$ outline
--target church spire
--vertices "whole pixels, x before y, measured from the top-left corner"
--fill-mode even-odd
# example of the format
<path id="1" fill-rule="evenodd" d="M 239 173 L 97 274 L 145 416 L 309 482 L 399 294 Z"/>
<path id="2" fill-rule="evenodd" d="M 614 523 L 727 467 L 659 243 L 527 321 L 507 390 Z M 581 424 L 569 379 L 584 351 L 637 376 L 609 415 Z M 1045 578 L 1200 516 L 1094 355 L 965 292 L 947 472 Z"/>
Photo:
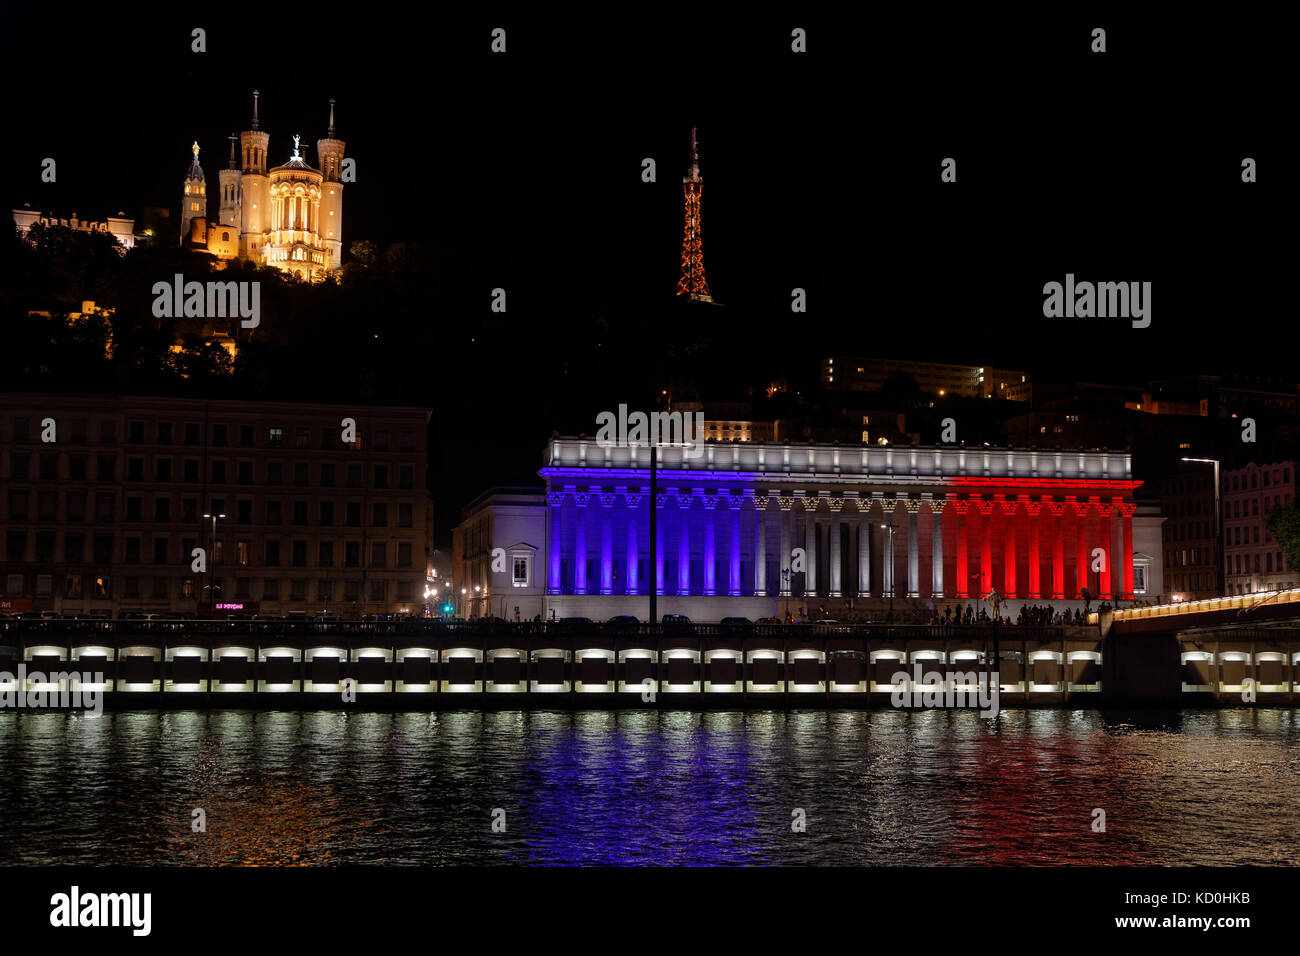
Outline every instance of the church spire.
<path id="1" fill-rule="evenodd" d="M 230 155 L 228 161 L 228 169 L 233 170 L 237 169 L 237 143 L 238 137 L 233 132 L 229 137 L 230 145 Z"/>
<path id="2" fill-rule="evenodd" d="M 193 159 L 185 179 L 190 180 L 204 181 L 204 175 L 198 160 L 200 148 L 196 140 L 192 146 Z"/>
<path id="3" fill-rule="evenodd" d="M 255 89 L 253 92 L 254 101 L 253 108 L 253 115 L 251 125 L 251 129 L 255 131 L 259 130 L 258 101 L 259 95 L 259 91 Z"/>
<path id="4" fill-rule="evenodd" d="M 329 120 L 327 133 L 327 137 L 331 139 L 335 138 L 335 126 L 334 109 L 335 101 L 334 97 L 329 99 L 330 109 Z"/>

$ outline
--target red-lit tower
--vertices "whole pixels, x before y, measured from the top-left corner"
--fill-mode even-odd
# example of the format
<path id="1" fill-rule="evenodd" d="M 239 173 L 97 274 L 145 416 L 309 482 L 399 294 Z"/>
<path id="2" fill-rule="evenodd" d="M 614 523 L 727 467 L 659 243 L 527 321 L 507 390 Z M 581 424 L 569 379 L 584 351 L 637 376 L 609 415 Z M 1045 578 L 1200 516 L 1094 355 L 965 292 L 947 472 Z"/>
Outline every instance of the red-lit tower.
<path id="1" fill-rule="evenodd" d="M 681 274 L 676 291 L 677 295 L 687 295 L 691 301 L 713 302 L 704 272 L 701 232 L 701 214 L 702 178 L 699 172 L 696 128 L 692 126 L 690 156 L 686 174 L 683 178 L 684 210 L 684 233 L 681 260 Z"/>

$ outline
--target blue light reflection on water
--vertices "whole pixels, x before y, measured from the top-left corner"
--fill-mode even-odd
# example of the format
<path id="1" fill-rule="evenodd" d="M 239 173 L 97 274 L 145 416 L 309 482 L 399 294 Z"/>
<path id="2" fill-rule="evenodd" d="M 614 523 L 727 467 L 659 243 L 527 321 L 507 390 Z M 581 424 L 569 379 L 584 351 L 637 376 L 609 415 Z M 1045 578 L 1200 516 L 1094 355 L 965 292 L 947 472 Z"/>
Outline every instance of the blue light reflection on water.
<path id="1" fill-rule="evenodd" d="M 1294 864 L 1300 853 L 1300 727 L 1293 709 L 1236 710 L 1121 715 L 1065 710 L 1008 711 L 995 726 L 971 712 L 836 711 L 435 713 L 217 712 L 116 713 L 93 719 L 61 713 L 0 713 L 0 863 L 251 864 L 920 864 L 1021 863 Z M 191 832 L 192 809 L 205 809 L 207 833 Z M 1106 810 L 1107 832 L 1092 832 L 1093 808 Z M 493 809 L 505 811 L 506 832 L 491 832 Z M 791 830 L 795 810 L 803 812 L 806 832 Z"/>

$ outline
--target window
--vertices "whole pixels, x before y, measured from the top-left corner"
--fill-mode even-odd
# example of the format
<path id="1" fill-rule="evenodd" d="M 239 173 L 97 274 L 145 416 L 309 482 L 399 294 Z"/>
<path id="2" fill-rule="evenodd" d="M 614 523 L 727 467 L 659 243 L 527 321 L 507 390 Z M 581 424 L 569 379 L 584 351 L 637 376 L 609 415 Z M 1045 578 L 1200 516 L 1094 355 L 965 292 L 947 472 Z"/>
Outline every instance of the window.
<path id="1" fill-rule="evenodd" d="M 345 543 L 345 555 L 344 566 L 348 568 L 360 568 L 360 543 L 355 541 L 350 541 Z"/>
<path id="2" fill-rule="evenodd" d="M 372 542 L 370 567 L 375 568 L 382 568 L 386 567 L 386 542 Z"/>
<path id="3" fill-rule="evenodd" d="M 227 480 L 227 472 L 226 467 L 227 463 L 223 460 L 214 460 L 211 464 L 211 482 L 215 484 L 224 484 Z"/>
<path id="4" fill-rule="evenodd" d="M 65 597 L 78 599 L 82 598 L 83 594 L 82 576 L 79 574 L 68 574 L 65 579 Z"/>
<path id="5" fill-rule="evenodd" d="M 194 579 L 186 578 L 181 580 L 180 585 L 180 597 L 193 599 L 195 592 L 195 584 Z"/>
<path id="6" fill-rule="evenodd" d="M 128 458 L 127 477 L 127 481 L 143 481 L 144 467 L 144 458 Z"/>
<path id="7" fill-rule="evenodd" d="M 407 542 L 399 542 L 397 548 L 397 568 L 411 568 L 412 550 L 411 543 Z"/>
<path id="8" fill-rule="evenodd" d="M 412 452 L 414 449 L 414 433 L 410 431 L 403 431 L 399 433 L 399 452 Z"/>
<path id="9" fill-rule="evenodd" d="M 250 541 L 246 539 L 241 539 L 236 541 L 236 563 L 240 566 L 248 566 L 250 558 Z"/>
<path id="10" fill-rule="evenodd" d="M 44 453 L 39 456 L 39 468 L 41 480 L 57 480 L 58 477 L 57 470 L 58 455 L 53 453 Z"/>
<path id="11" fill-rule="evenodd" d="M 95 534 L 93 541 L 93 559 L 94 563 L 103 565 L 110 563 L 114 540 L 113 535 L 109 534 Z"/>
<path id="12" fill-rule="evenodd" d="M 168 540 L 164 537 L 156 537 L 153 541 L 153 563 L 156 565 L 164 565 L 168 563 Z"/>
<path id="13" fill-rule="evenodd" d="M 171 481 L 172 471 L 172 460 L 168 458 L 161 458 L 156 460 L 155 467 L 155 481 L 161 483 L 167 483 Z"/>
<path id="14" fill-rule="evenodd" d="M 351 488 L 357 488 L 361 487 L 361 479 L 362 473 L 360 464 L 349 464 L 347 467 L 347 486 Z"/>
<path id="15" fill-rule="evenodd" d="M 252 447 L 254 443 L 254 426 L 250 425 L 239 425 L 239 443 L 240 447 Z"/>
<path id="16" fill-rule="evenodd" d="M 237 501 L 236 507 L 237 511 L 236 518 L 237 523 L 246 525 L 252 523 L 252 501 L 249 499 L 241 499 Z"/>
<path id="17" fill-rule="evenodd" d="M 25 491 L 10 491 L 8 498 L 9 502 L 8 515 L 11 520 L 26 520 L 28 516 L 28 493 Z"/>
<path id="18" fill-rule="evenodd" d="M 235 596 L 237 599 L 246 600 L 250 598 L 250 579 L 246 577 L 236 578 L 236 587 Z"/>
<path id="19" fill-rule="evenodd" d="M 290 600 L 299 601 L 305 600 L 306 590 L 306 581 L 300 579 L 290 580 Z"/>
<path id="20" fill-rule="evenodd" d="M 73 419 L 71 423 L 71 433 L 70 442 L 78 444 L 83 444 L 87 442 L 87 421 L 84 419 Z"/>
<path id="21" fill-rule="evenodd" d="M 115 503 L 115 495 L 111 492 L 96 492 L 95 521 L 103 523 L 112 522 L 114 519 Z"/>
<path id="22" fill-rule="evenodd" d="M 320 525 L 328 527 L 334 525 L 334 502 L 321 502 L 319 508 L 320 519 L 319 520 Z"/>
<path id="23" fill-rule="evenodd" d="M 308 524 L 308 504 L 306 501 L 298 500 L 293 502 L 293 524 L 297 526 L 304 526 Z"/>
<path id="24" fill-rule="evenodd" d="M 306 427 L 296 427 L 294 431 L 294 445 L 295 449 L 302 450 L 310 449 L 310 429 Z"/>
<path id="25" fill-rule="evenodd" d="M 110 482 L 115 480 L 116 476 L 116 455 L 97 455 L 97 479 L 102 482 Z"/>
<path id="26" fill-rule="evenodd" d="M 190 446 L 197 446 L 200 442 L 200 427 L 199 423 L 185 423 L 184 444 Z"/>
<path id="27" fill-rule="evenodd" d="M 269 462 L 267 466 L 267 484 L 277 486 L 282 484 L 283 462 Z"/>
<path id="28" fill-rule="evenodd" d="M 170 523 L 171 519 L 170 502 L 169 498 L 164 497 L 155 499 L 154 516 L 154 521 L 158 523 Z"/>
<path id="29" fill-rule="evenodd" d="M 35 555 L 37 563 L 53 563 L 55 554 L 55 537 L 53 532 L 42 532 L 35 535 Z"/>
<path id="30" fill-rule="evenodd" d="M 386 489 L 388 486 L 388 471 L 387 466 L 377 465 L 374 470 L 374 476 L 373 487 L 377 489 Z"/>
<path id="31" fill-rule="evenodd" d="M 268 430 L 267 447 L 274 448 L 279 448 L 283 447 L 283 428 L 279 427 L 270 427 Z"/>
<path id="32" fill-rule="evenodd" d="M 294 482 L 295 486 L 304 487 L 309 484 L 308 471 L 308 467 L 307 463 L 299 462 L 294 464 Z"/>
<path id="33" fill-rule="evenodd" d="M 333 540 L 321 540 L 318 546 L 318 567 L 333 567 L 334 563 L 333 552 Z"/>
<path id="34" fill-rule="evenodd" d="M 413 509 L 411 503 L 399 503 L 398 508 L 398 527 L 409 528 L 413 526 Z"/>
<path id="35" fill-rule="evenodd" d="M 126 500 L 126 509 L 125 520 L 129 522 L 140 522 L 142 519 L 142 499 L 138 497 L 128 497 Z"/>
<path id="36" fill-rule="evenodd" d="M 331 581 L 321 579 L 317 581 L 316 596 L 317 601 L 328 602 L 332 599 L 333 586 Z"/>
<path id="37" fill-rule="evenodd" d="M 157 443 L 161 445 L 170 445 L 173 441 L 173 427 L 171 422 L 159 422 L 157 425 Z"/>
<path id="38" fill-rule="evenodd" d="M 183 464 L 183 481 L 187 483 L 197 483 L 199 480 L 199 459 L 186 459 Z"/>
<path id="39" fill-rule="evenodd" d="M 335 434 L 333 429 L 323 427 L 320 431 L 320 448 L 323 450 L 331 450 L 335 448 Z"/>
<path id="40" fill-rule="evenodd" d="M 182 499 L 182 520 L 188 522 L 192 522 L 197 520 L 198 512 L 198 498 L 187 497 Z"/>
<path id="41" fill-rule="evenodd" d="M 370 601 L 382 601 L 386 600 L 387 582 L 383 580 L 370 580 Z"/>
<path id="42" fill-rule="evenodd" d="M 296 540 L 292 542 L 292 565 L 295 567 L 303 567 L 307 566 L 307 541 Z"/>
<path id="43" fill-rule="evenodd" d="M 142 444 L 144 441 L 144 421 L 130 421 L 128 424 L 128 442 L 131 444 Z"/>
<path id="44" fill-rule="evenodd" d="M 360 599 L 361 592 L 359 580 L 347 579 L 344 584 L 344 601 L 355 602 Z"/>
<path id="45" fill-rule="evenodd" d="M 140 578 L 137 576 L 127 576 L 125 582 L 124 597 L 128 599 L 138 599 L 140 596 Z"/>
<path id="46" fill-rule="evenodd" d="M 320 466 L 320 485 L 324 487 L 335 487 L 335 466 L 331 463 L 325 463 Z"/>
<path id="47" fill-rule="evenodd" d="M 37 504 L 38 520 L 45 521 L 52 521 L 56 519 L 56 515 L 58 494 L 54 491 L 42 491 L 37 493 Z"/>
<path id="48" fill-rule="evenodd" d="M 112 594 L 111 578 L 107 576 L 95 576 L 93 590 L 95 599 L 110 599 Z"/>
<path id="49" fill-rule="evenodd" d="M 141 559 L 141 539 L 138 537 L 127 537 L 125 541 L 125 563 L 139 563 Z"/>
<path id="50" fill-rule="evenodd" d="M 253 461 L 239 461 L 237 466 L 238 468 L 238 482 L 245 485 L 252 484 L 254 480 L 253 473 Z"/>
<path id="51" fill-rule="evenodd" d="M 405 490 L 411 489 L 413 485 L 413 466 L 400 466 L 399 471 L 399 488 Z"/>
<path id="52" fill-rule="evenodd" d="M 387 527 L 387 505 L 384 503 L 374 503 L 372 507 L 372 527 Z"/>
<path id="53" fill-rule="evenodd" d="M 84 558 L 84 534 L 70 532 L 65 534 L 65 560 L 72 563 L 81 562 Z"/>
<path id="54" fill-rule="evenodd" d="M 361 504 L 358 502 L 346 502 L 346 525 L 352 527 L 359 527 L 361 524 Z"/>
<path id="55" fill-rule="evenodd" d="M 10 452 L 10 474 L 13 479 L 24 480 L 28 479 L 29 475 L 29 455 L 25 452 Z"/>
<path id="56" fill-rule="evenodd" d="M 384 430 L 377 430 L 375 439 L 374 450 L 380 452 L 387 452 L 389 449 L 389 440 L 390 436 L 388 431 Z"/>
<path id="57" fill-rule="evenodd" d="M 116 443 L 116 432 L 115 421 L 111 420 L 103 420 L 100 424 L 100 444 L 112 444 Z"/>
<path id="58" fill-rule="evenodd" d="M 264 564 L 269 567 L 278 567 L 280 564 L 280 542 L 277 540 L 267 540 L 265 543 L 265 559 Z"/>
<path id="59" fill-rule="evenodd" d="M 271 525 L 279 525 L 282 523 L 281 518 L 281 501 L 269 500 L 266 503 L 266 524 Z"/>
<path id="60" fill-rule="evenodd" d="M 280 592 L 280 581 L 277 579 L 266 579 L 263 583 L 263 600 L 272 601 L 278 601 Z"/>
<path id="61" fill-rule="evenodd" d="M 87 473 L 87 455 L 69 455 L 69 479 L 73 481 L 82 481 L 86 479 Z"/>
<path id="62" fill-rule="evenodd" d="M 228 443 L 228 426 L 224 424 L 214 424 L 212 427 L 212 445 L 215 447 L 225 447 Z"/>

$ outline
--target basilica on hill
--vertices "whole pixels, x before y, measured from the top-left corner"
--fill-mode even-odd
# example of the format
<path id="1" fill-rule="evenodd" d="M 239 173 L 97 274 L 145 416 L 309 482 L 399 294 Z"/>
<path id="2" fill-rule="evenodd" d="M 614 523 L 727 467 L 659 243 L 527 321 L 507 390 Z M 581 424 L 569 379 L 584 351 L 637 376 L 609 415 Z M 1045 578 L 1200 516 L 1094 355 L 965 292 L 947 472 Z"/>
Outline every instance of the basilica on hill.
<path id="1" fill-rule="evenodd" d="M 231 138 L 228 165 L 218 173 L 219 199 L 216 219 L 209 218 L 206 177 L 199 160 L 200 146 L 196 141 L 191 147 L 193 158 L 183 184 L 180 230 L 181 244 L 205 252 L 223 261 L 238 259 L 271 266 L 312 281 L 340 268 L 342 252 L 342 201 L 345 142 L 335 136 L 334 102 L 331 98 L 326 137 L 316 141 L 317 167 L 307 163 L 301 137 L 294 134 L 292 154 L 280 165 L 269 166 L 270 134 L 261 130 L 258 114 L 258 91 L 253 91 L 253 110 L 250 128 Z"/>

